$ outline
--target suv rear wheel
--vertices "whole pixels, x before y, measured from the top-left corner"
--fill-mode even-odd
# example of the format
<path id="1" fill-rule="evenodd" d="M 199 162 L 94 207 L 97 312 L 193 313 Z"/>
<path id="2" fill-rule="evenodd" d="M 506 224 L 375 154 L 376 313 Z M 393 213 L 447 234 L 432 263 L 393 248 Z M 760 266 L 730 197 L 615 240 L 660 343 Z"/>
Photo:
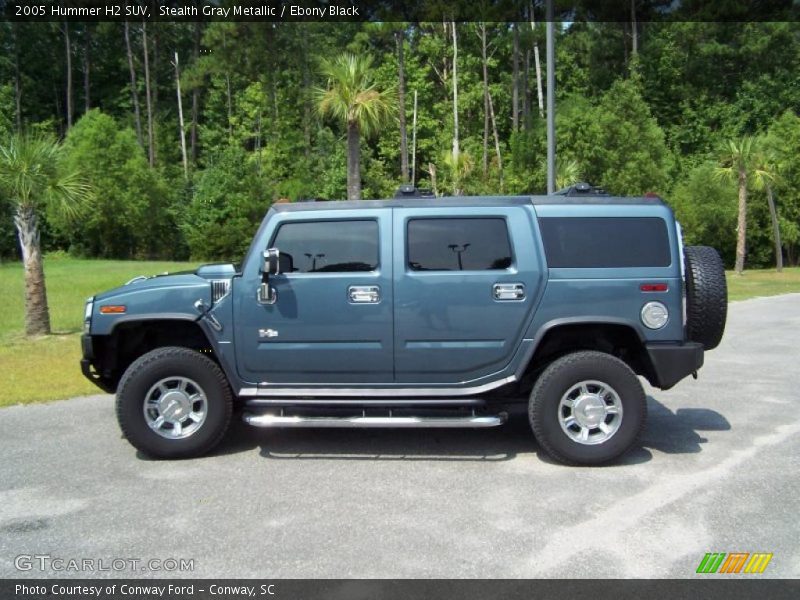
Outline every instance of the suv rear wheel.
<path id="1" fill-rule="evenodd" d="M 159 458 L 188 458 L 205 454 L 220 441 L 226 432 L 232 414 L 232 394 L 223 373 L 214 361 L 190 349 L 178 347 L 163 347 L 149 352 L 132 363 L 123 376 L 118 389 L 116 407 L 118 421 L 125 437 L 138 449 L 147 455 Z"/>
<path id="2" fill-rule="evenodd" d="M 551 457 L 566 464 L 577 465 L 597 465 L 613 460 L 629 450 L 637 441 L 644 427 L 647 412 L 645 393 L 637 376 L 625 363 L 611 355 L 594 351 L 582 351 L 566 355 L 548 366 L 535 384 L 529 400 L 529 419 L 538 442 Z"/>

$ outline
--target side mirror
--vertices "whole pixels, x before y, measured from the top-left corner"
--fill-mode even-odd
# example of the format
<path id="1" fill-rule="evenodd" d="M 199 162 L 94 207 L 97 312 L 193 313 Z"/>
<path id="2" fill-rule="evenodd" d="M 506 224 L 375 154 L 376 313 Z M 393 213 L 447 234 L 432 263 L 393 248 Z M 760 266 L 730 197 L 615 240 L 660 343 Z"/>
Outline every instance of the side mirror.
<path id="1" fill-rule="evenodd" d="M 280 251 L 276 248 L 270 248 L 264 252 L 264 259 L 263 274 L 266 276 L 280 274 L 281 270 Z"/>
<path id="2" fill-rule="evenodd" d="M 272 275 L 276 275 L 284 273 L 289 273 L 293 271 L 293 260 L 290 254 L 281 253 L 277 248 L 270 248 L 264 252 L 264 263 L 262 272 L 265 277 Z"/>

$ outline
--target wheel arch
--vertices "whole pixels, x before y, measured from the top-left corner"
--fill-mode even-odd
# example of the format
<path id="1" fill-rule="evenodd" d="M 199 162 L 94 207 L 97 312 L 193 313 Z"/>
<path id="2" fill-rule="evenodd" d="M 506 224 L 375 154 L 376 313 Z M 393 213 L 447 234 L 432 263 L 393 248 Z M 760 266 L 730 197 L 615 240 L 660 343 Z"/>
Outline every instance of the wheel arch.
<path id="1" fill-rule="evenodd" d="M 172 346 L 182 347 L 197 351 L 219 364 L 226 376 L 231 377 L 224 360 L 220 360 L 217 343 L 209 334 L 197 317 L 178 313 L 138 318 L 119 319 L 113 326 L 107 335 L 93 335 L 94 357 L 94 366 L 109 391 L 115 392 L 125 370 L 138 358 L 146 353 L 159 347 Z"/>
<path id="2" fill-rule="evenodd" d="M 646 340 L 638 327 L 630 320 L 605 317 L 572 317 L 552 320 L 546 323 L 539 329 L 530 350 L 530 354 L 523 363 L 517 375 L 525 391 L 529 391 L 542 371 L 552 362 L 565 355 L 573 352 L 591 350 L 604 352 L 618 358 L 624 362 L 638 375 L 644 376 L 652 383 L 656 382 L 656 372 L 645 346 Z"/>

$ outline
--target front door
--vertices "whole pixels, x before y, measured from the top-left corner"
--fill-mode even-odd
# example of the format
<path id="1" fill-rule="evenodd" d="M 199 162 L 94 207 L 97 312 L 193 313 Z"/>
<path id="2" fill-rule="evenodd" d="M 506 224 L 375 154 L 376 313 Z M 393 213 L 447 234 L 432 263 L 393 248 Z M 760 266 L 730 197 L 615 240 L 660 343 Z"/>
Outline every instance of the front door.
<path id="1" fill-rule="evenodd" d="M 239 283 L 236 334 L 237 361 L 243 378 L 252 382 L 310 385 L 393 382 L 393 299 L 391 253 L 391 209 L 358 210 L 358 217 L 347 218 L 347 211 L 283 212 L 271 219 L 268 245 L 291 258 L 292 270 L 269 278 L 276 293 L 275 304 L 262 304 L 256 296 L 261 279 L 258 273 L 245 274 Z"/>

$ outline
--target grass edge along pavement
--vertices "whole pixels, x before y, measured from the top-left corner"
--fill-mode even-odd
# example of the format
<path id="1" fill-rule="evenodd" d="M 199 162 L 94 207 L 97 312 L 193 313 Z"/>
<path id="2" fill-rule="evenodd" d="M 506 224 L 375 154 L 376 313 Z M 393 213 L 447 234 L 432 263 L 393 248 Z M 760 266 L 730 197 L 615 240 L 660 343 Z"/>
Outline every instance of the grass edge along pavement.
<path id="1" fill-rule="evenodd" d="M 21 263 L 0 263 L 0 287 L 3 291 L 4 310 L 0 312 L 0 380 L 0 407 L 27 403 L 48 401 L 98 393 L 98 389 L 83 377 L 79 370 L 80 348 L 79 340 L 85 298 L 103 290 L 117 286 L 138 275 L 147 275 L 193 269 L 196 263 L 94 260 L 76 259 L 58 255 L 45 257 L 45 270 L 54 335 L 26 339 L 23 333 L 24 313 L 24 290 Z M 731 301 L 796 292 L 800 292 L 800 267 L 791 267 L 778 274 L 775 270 L 749 270 L 739 277 L 728 271 L 729 297 Z"/>

